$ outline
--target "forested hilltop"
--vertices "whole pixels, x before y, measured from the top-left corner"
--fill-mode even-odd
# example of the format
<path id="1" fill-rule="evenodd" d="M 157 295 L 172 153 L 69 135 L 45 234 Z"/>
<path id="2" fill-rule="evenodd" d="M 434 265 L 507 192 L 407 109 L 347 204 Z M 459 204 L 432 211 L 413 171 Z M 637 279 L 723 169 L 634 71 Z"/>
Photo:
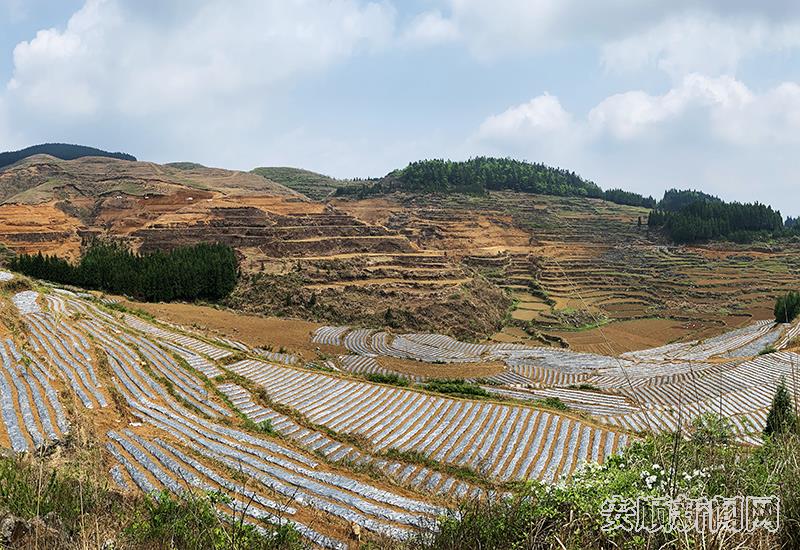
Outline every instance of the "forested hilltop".
<path id="1" fill-rule="evenodd" d="M 648 225 L 652 228 L 660 228 L 674 241 L 680 243 L 691 243 L 719 239 L 725 239 L 745 243 L 761 238 L 778 237 L 794 232 L 785 227 L 781 213 L 764 204 L 757 203 L 727 203 L 716 197 L 694 190 L 682 191 L 671 189 L 665 193 L 664 197 L 648 217 Z"/>
<path id="2" fill-rule="evenodd" d="M 413 162 L 403 169 L 394 171 L 382 179 L 366 181 L 362 184 L 338 188 L 335 195 L 362 198 L 369 196 L 400 191 L 419 193 L 446 193 L 483 194 L 489 191 L 507 190 L 559 196 L 574 196 L 603 199 L 620 204 L 653 208 L 657 204 L 653 198 L 617 189 L 603 190 L 595 183 L 580 176 L 572 171 L 539 163 L 531 163 L 508 158 L 476 157 L 465 161 L 454 161 L 439 159 L 424 160 Z"/>
<path id="3" fill-rule="evenodd" d="M 90 156 L 106 157 L 122 160 L 137 161 L 136 157 L 125 153 L 117 152 L 110 152 L 91 147 L 79 145 L 59 143 L 47 143 L 32 146 L 16 151 L 12 151 L 0 153 L 0 168 L 13 164 L 28 157 L 39 154 L 46 154 L 64 160 L 73 160 L 79 158 Z"/>

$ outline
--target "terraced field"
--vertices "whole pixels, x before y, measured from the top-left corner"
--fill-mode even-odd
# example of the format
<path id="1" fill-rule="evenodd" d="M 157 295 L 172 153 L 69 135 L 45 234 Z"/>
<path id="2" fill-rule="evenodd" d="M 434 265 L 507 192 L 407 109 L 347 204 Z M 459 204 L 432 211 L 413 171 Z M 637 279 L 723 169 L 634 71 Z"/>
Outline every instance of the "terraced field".
<path id="1" fill-rule="evenodd" d="M 383 355 L 430 363 L 431 373 L 427 378 L 452 378 L 452 371 L 436 375 L 436 365 L 466 364 L 500 360 L 506 365 L 503 372 L 478 380 L 463 376 L 465 380 L 478 383 L 492 395 L 521 402 L 533 402 L 556 398 L 569 407 L 589 414 L 607 425 L 637 432 L 688 429 L 693 418 L 708 412 L 721 413 L 730 418 L 743 442 L 757 443 L 775 390 L 781 380 L 785 380 L 795 394 L 800 378 L 800 355 L 782 350 L 800 334 L 800 322 L 791 325 L 760 321 L 706 340 L 679 343 L 612 356 L 575 352 L 570 350 L 527 346 L 520 344 L 472 344 L 433 334 L 410 334 L 394 335 L 384 332 L 328 326 L 320 327 L 313 336 L 315 342 L 342 345 L 354 354 L 341 356 L 332 364 L 347 372 L 393 374 L 420 382 L 420 377 L 409 377 L 402 371 L 353 367 L 374 364 Z"/>
<path id="2" fill-rule="evenodd" d="M 646 227 L 647 210 L 593 199 L 545 196 L 511 192 L 493 192 L 484 196 L 395 194 L 364 200 L 333 199 L 323 184 L 315 201 L 257 174 L 222 170 L 183 163 L 170 165 L 91 158 L 64 161 L 39 155 L 0 171 L 5 187 L 0 242 L 14 252 L 52 253 L 75 259 L 83 242 L 98 236 L 119 238 L 144 251 L 213 240 L 232 244 L 240 255 L 243 278 L 226 305 L 251 314 L 295 317 L 317 322 L 384 327 L 399 331 L 438 332 L 474 341 L 492 335 L 499 340 L 529 344 L 558 342 L 578 350 L 612 355 L 683 339 L 703 338 L 768 317 L 774 295 L 792 287 L 800 275 L 800 244 L 744 246 L 728 244 L 691 247 L 670 246 Z M 283 181 L 306 181 L 314 189 L 322 176 L 295 170 L 267 170 Z M 592 327 L 610 325 L 603 334 Z"/>
<path id="3" fill-rule="evenodd" d="M 313 544 L 331 548 L 345 547 L 355 527 L 401 539 L 420 529 L 428 529 L 456 498 L 479 498 L 502 481 L 518 479 L 556 480 L 587 460 L 601 460 L 624 447 L 630 438 L 625 431 L 602 428 L 590 421 L 521 404 L 439 397 L 416 389 L 401 389 L 306 368 L 297 355 L 252 348 L 236 340 L 211 337 L 198 332 L 107 308 L 109 301 L 50 287 L 39 286 L 32 290 L 2 294 L 14 312 L 16 330 L 0 344 L 3 368 L 0 374 L 0 444 L 16 452 L 51 452 L 56 446 L 69 445 L 67 437 L 78 426 L 103 441 L 110 479 L 123 491 L 221 491 L 232 497 L 217 510 L 224 516 L 240 514 L 263 530 L 270 524 L 290 522 Z M 404 459 L 411 451 L 432 457 L 426 465 Z M 420 352 L 427 345 L 411 338 L 404 350 Z M 344 337 L 357 350 L 364 342 L 350 331 Z M 15 276 L 6 273 L 1 278 L 12 284 Z M 459 347 L 455 339 L 435 340 Z"/>
<path id="4" fill-rule="evenodd" d="M 31 290 L 0 290 L 7 335 L 0 342 L 0 445 L 18 453 L 48 452 L 68 442 L 75 429 L 92 432 L 106 450 L 109 477 L 122 491 L 222 491 L 232 498 L 217 508 L 222 516 L 241 514 L 260 529 L 289 521 L 314 545 L 341 549 L 349 543 L 355 528 L 400 539 L 427 528 L 459 498 L 481 498 L 511 481 L 536 479 L 548 484 L 570 474 L 584 461 L 600 461 L 625 448 L 640 432 L 687 429 L 695 416 L 712 410 L 731 418 L 740 442 L 757 445 L 775 387 L 782 378 L 796 395 L 799 355 L 786 349 L 800 333 L 800 323 L 785 325 L 762 321 L 710 338 L 633 351 L 616 356 L 502 342 L 471 343 L 434 333 L 405 333 L 327 325 L 308 334 L 309 344 L 347 352 L 306 362 L 300 353 L 254 348 L 236 340 L 108 308 L 109 300 L 35 284 Z M 480 398 L 436 394 L 422 386 L 432 378 L 460 376 L 489 394 Z M 369 382 L 363 376 L 377 373 L 408 378 L 408 387 Z M 0 285 L 14 285 L 16 276 L 2 272 Z M 469 374 L 493 364 L 488 377 Z M 396 368 L 419 365 L 413 376 Z"/>
<path id="5" fill-rule="evenodd" d="M 465 402 L 461 400 L 436 397 L 409 390 L 368 384 L 315 373 L 287 370 L 257 361 L 244 361 L 228 366 L 231 370 L 263 386 L 273 400 L 297 410 L 312 422 L 341 433 L 356 434 L 365 438 L 376 452 L 390 450 L 419 452 L 437 461 L 468 467 L 498 480 L 535 479 L 554 481 L 563 473 L 568 473 L 578 464 L 587 460 L 597 461 L 626 445 L 627 437 L 571 418 L 516 406 Z"/>
<path id="6" fill-rule="evenodd" d="M 335 207 L 361 217 L 377 220 L 409 237 L 420 249 L 441 251 L 510 292 L 515 301 L 510 323 L 497 339 L 524 342 L 532 336 L 559 338 L 580 350 L 614 355 L 632 349 L 631 342 L 643 341 L 650 345 L 681 339 L 705 338 L 770 316 L 774 296 L 795 287 L 800 273 L 800 256 L 796 242 L 771 247 L 724 244 L 690 247 L 668 245 L 646 227 L 648 210 L 591 199 L 552 197 L 509 192 L 494 192 L 482 197 L 432 195 L 428 196 L 398 195 L 367 201 L 337 201 Z M 596 331 L 591 327 L 608 323 L 624 323 L 625 330 Z M 666 331 L 663 322 L 672 321 Z"/>

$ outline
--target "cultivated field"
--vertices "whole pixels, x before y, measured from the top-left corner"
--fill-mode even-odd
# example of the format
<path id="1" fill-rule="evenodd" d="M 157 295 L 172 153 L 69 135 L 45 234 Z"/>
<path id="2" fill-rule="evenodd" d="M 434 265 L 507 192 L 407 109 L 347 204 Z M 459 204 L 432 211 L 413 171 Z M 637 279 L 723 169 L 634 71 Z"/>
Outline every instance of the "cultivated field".
<path id="1" fill-rule="evenodd" d="M 214 331 L 151 318 L 120 307 L 112 300 L 23 281 L 8 272 L 0 276 L 3 332 L 0 379 L 0 445 L 19 453 L 49 452 L 70 445 L 72 433 L 91 434 L 105 450 L 109 479 L 123 491 L 167 490 L 176 494 L 192 488 L 224 491 L 232 499 L 217 506 L 222 515 L 244 514 L 247 521 L 266 529 L 264 522 L 292 522 L 305 538 L 321 547 L 340 548 L 353 541 L 354 527 L 398 539 L 432 526 L 439 515 L 460 498 L 481 498 L 509 482 L 535 479 L 549 484 L 569 474 L 586 461 L 600 461 L 624 448 L 643 431 L 685 429 L 703 411 L 721 411 L 733 420 L 742 443 L 757 444 L 774 388 L 782 378 L 794 389 L 799 355 L 785 350 L 800 333 L 800 324 L 780 325 L 763 320 L 707 340 L 678 343 L 611 356 L 515 343 L 469 343 L 436 333 L 405 333 L 327 325 L 305 325 L 282 347 L 266 345 L 271 335 L 262 333 L 258 345 L 245 343 L 219 324 Z M 466 379 L 484 389 L 490 397 L 447 396 L 425 389 L 424 382 L 441 377 Z M 376 373 L 409 379 L 408 387 L 371 382 L 364 377 Z M 281 335 L 279 320 L 268 326 Z M 153 306 L 168 314 L 172 306 Z"/>

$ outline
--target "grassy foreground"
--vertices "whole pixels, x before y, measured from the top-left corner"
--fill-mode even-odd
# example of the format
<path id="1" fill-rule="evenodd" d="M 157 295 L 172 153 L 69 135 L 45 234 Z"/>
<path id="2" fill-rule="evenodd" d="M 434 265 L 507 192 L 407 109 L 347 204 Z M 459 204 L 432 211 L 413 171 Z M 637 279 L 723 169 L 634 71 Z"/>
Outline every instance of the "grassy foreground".
<path id="1" fill-rule="evenodd" d="M 411 540 L 399 544 L 383 540 L 372 543 L 374 548 L 392 548 L 396 550 L 453 550 L 466 548 L 495 549 L 727 549 L 800 549 L 800 436 L 796 433 L 768 437 L 763 447 L 755 448 L 732 444 L 725 421 L 707 417 L 690 438 L 669 434 L 647 438 L 633 445 L 621 455 L 612 457 L 602 466 L 590 465 L 578 470 L 572 478 L 552 486 L 530 483 L 513 488 L 512 494 L 490 500 L 465 502 L 449 517 L 441 519 L 439 532 L 433 535 L 421 533 Z M 638 529 L 624 520 L 602 511 L 609 510 L 609 502 L 639 498 L 651 503 L 659 497 L 699 499 L 706 497 L 773 496 L 780 498 L 780 520 L 775 533 L 765 529 L 697 532 L 692 518 L 678 519 L 674 531 Z M 641 511 L 642 517 L 657 517 L 655 507 L 648 505 Z"/>
<path id="2" fill-rule="evenodd" d="M 108 549 L 117 548 L 146 549 L 292 549 L 304 547 L 297 532 L 292 527 L 277 527 L 269 530 L 257 529 L 243 522 L 238 514 L 229 521 L 223 520 L 215 511 L 216 506 L 227 501 L 227 496 L 215 493 L 187 493 L 178 497 L 164 493 L 147 496 L 124 494 L 109 486 L 102 471 L 91 470 L 75 461 L 54 466 L 37 459 L 18 457 L 0 457 L 0 546 L 4 548 L 59 549 Z"/>
<path id="3" fill-rule="evenodd" d="M 669 434 L 644 438 L 602 465 L 583 466 L 569 479 L 550 486 L 534 482 L 510 486 L 495 498 L 462 502 L 450 515 L 440 518 L 438 532 L 416 533 L 407 541 L 373 539 L 351 544 L 356 548 L 405 550 L 516 549 L 751 549 L 800 549 L 800 436 L 796 431 L 767 437 L 762 448 L 746 447 L 732 443 L 727 422 L 710 416 L 697 423 L 690 437 Z M 102 463 L 80 458 L 69 460 L 59 456 L 43 459 L 19 457 L 0 457 L 0 545 L 13 548 L 258 549 L 299 549 L 307 546 L 291 526 L 257 529 L 242 521 L 240 514 L 224 520 L 217 512 L 229 498 L 222 494 L 188 493 L 178 497 L 162 493 L 143 497 L 124 493 L 111 486 Z M 698 532 L 682 519 L 675 530 L 636 530 L 621 517 L 608 514 L 610 498 L 633 500 L 682 497 L 696 499 L 704 497 L 775 496 L 780 500 L 780 521 L 774 530 L 764 529 Z M 652 513 L 655 508 L 649 503 L 641 513 Z"/>

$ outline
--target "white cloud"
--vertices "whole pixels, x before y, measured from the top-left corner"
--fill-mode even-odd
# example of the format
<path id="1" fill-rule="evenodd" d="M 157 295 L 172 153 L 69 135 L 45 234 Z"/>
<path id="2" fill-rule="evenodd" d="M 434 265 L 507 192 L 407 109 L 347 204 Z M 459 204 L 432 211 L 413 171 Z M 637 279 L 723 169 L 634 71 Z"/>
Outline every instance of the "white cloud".
<path id="1" fill-rule="evenodd" d="M 587 118 L 589 126 L 594 133 L 606 133 L 617 139 L 626 140 L 652 136 L 653 131 L 660 126 L 677 120 L 690 111 L 697 109 L 704 110 L 711 118 L 723 122 L 726 116 L 736 117 L 749 104 L 755 101 L 753 94 L 744 84 L 730 77 L 711 78 L 697 74 L 691 74 L 684 78 L 680 85 L 659 96 L 651 95 L 639 90 L 614 95 L 605 99 L 590 111 Z"/>
<path id="2" fill-rule="evenodd" d="M 620 143 L 670 139 L 669 130 L 682 127 L 690 129 L 700 145 L 704 140 L 746 147 L 774 145 L 792 145 L 800 141 L 800 83 L 786 82 L 759 94 L 751 90 L 743 83 L 729 76 L 715 77 L 693 74 L 687 76 L 674 88 L 661 95 L 651 95 L 639 89 L 609 96 L 592 108 L 584 118 L 577 118 L 563 108 L 558 98 L 545 93 L 524 104 L 513 106 L 498 114 L 487 117 L 479 127 L 476 137 L 486 141 L 524 142 L 560 140 L 568 136 L 572 144 L 579 137 L 589 142 L 599 142 L 610 139 Z"/>
<path id="3" fill-rule="evenodd" d="M 501 56 L 546 52 L 560 47 L 582 45 L 603 48 L 603 65 L 612 70 L 639 69 L 652 64 L 678 77 L 693 72 L 716 74 L 730 73 L 741 59 L 759 52 L 767 52 L 800 47 L 800 3 L 788 1 L 752 2 L 745 0 L 606 0 L 598 3 L 575 0 L 441 0 L 445 13 L 444 19 L 456 30 L 451 36 L 458 34 L 476 57 L 486 60 Z"/>
<path id="4" fill-rule="evenodd" d="M 717 75 L 734 73 L 740 61 L 753 55 L 800 48 L 800 21 L 781 22 L 770 21 L 763 17 L 727 17 L 706 13 L 693 13 L 688 15 L 671 17 L 648 29 L 604 44 L 602 51 L 602 63 L 610 71 L 631 71 L 654 65 L 675 78 L 694 72 Z"/>
<path id="5" fill-rule="evenodd" d="M 509 155 L 565 166 L 572 166 L 576 156 L 580 154 L 585 137 L 585 125 L 575 121 L 573 116 L 565 110 L 556 96 L 545 93 L 522 104 L 513 106 L 498 114 L 487 117 L 481 124 L 475 134 L 469 138 L 466 147 L 471 153 Z"/>
<path id="6" fill-rule="evenodd" d="M 40 31 L 32 40 L 18 44 L 14 51 L 14 72 L 8 87 L 10 94 L 36 112 L 82 116 L 110 111 L 134 116 L 156 113 L 188 112 L 200 105 L 208 106 L 228 101 L 235 105 L 264 103 L 270 86 L 325 69 L 357 52 L 380 48 L 393 33 L 394 11 L 388 4 L 345 0 L 243 1 L 235 6 L 223 0 L 181 3 L 181 14 L 162 13 L 150 14 L 147 4 L 130 0 L 90 0 L 72 16 L 64 30 L 52 29 Z"/>
<path id="7" fill-rule="evenodd" d="M 411 46 L 423 46 L 451 42 L 455 40 L 459 37 L 459 32 L 457 27 L 452 20 L 444 18 L 440 11 L 428 11 L 417 15 L 410 23 L 401 36 L 401 42 Z"/>
<path id="8" fill-rule="evenodd" d="M 553 133 L 560 133 L 571 129 L 572 123 L 572 116 L 565 111 L 557 97 L 545 93 L 523 104 L 511 107 L 502 113 L 488 117 L 480 126 L 478 133 L 481 138 L 502 140 L 525 139 L 538 136 L 547 136 Z"/>
<path id="9" fill-rule="evenodd" d="M 487 148 L 500 154 L 511 152 L 529 159 L 545 161 L 580 171 L 607 187 L 620 186 L 641 192 L 658 194 L 666 187 L 700 187 L 737 200 L 770 200 L 777 206 L 784 202 L 786 189 L 800 168 L 794 152 L 800 143 L 800 83 L 786 82 L 764 91 L 755 91 L 730 76 L 712 77 L 690 73 L 666 93 L 655 95 L 636 90 L 610 96 L 601 101 L 584 116 L 575 116 L 563 108 L 557 97 L 546 94 L 486 118 L 474 136 L 475 149 Z M 757 167 L 767 164 L 768 170 L 760 172 Z"/>

